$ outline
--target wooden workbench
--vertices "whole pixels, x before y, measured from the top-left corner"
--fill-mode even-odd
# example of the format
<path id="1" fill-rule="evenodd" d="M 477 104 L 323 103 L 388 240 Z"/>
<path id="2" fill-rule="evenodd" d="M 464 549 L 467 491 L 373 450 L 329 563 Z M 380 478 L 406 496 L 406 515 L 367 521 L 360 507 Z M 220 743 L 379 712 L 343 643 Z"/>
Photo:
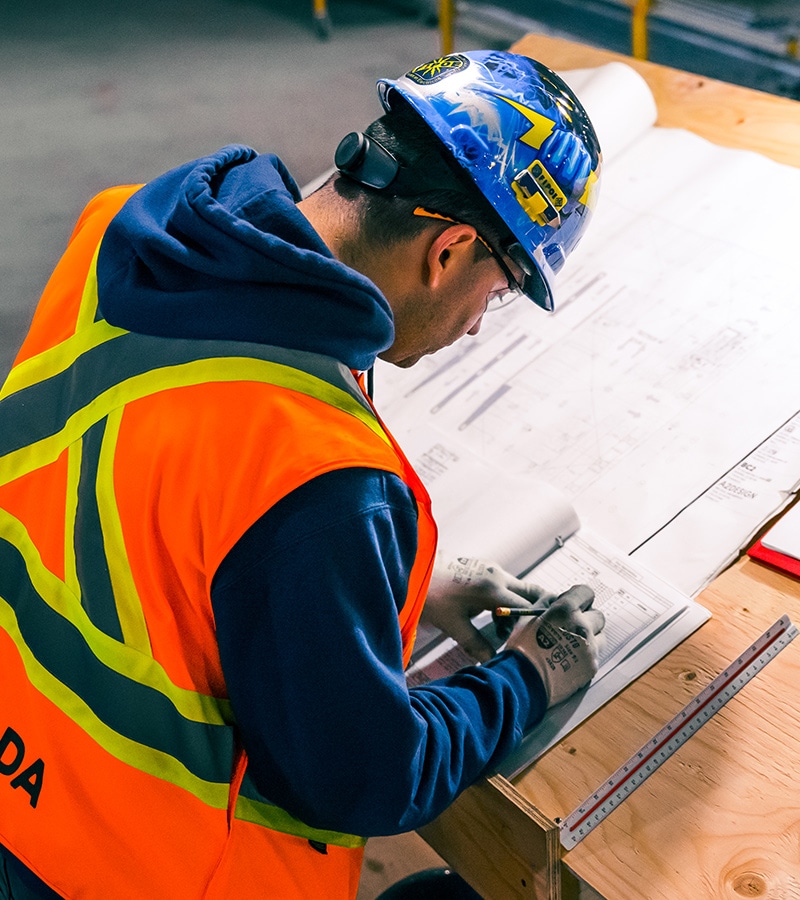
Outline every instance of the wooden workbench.
<path id="1" fill-rule="evenodd" d="M 697 599 L 714 613 L 707 624 L 511 782 L 497 775 L 469 788 L 444 815 L 420 832 L 427 841 L 488 900 L 519 898 L 637 900 L 742 900 L 793 900 L 800 897 L 800 703 L 796 701 L 800 676 L 800 638 L 788 647 L 577 847 L 565 854 L 559 842 L 556 818 L 565 817 L 784 612 L 800 623 L 800 583 L 745 557 L 726 571 Z M 646 78 L 655 96 L 661 125 L 687 128 L 721 145 L 753 149 L 783 163 L 800 166 L 800 103 L 561 40 L 528 35 L 512 47 L 560 71 L 595 66 L 614 59 L 629 63 Z"/>

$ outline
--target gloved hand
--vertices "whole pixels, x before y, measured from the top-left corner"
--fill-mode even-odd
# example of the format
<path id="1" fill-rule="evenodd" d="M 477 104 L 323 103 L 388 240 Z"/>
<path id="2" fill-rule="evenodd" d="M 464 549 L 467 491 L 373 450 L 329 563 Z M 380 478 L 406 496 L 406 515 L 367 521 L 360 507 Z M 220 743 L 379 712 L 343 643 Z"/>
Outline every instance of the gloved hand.
<path id="1" fill-rule="evenodd" d="M 471 618 L 484 610 L 492 610 L 499 606 L 528 609 L 538 605 L 545 609 L 555 599 L 554 595 L 531 583 L 522 581 L 510 574 L 497 564 L 476 558 L 457 558 L 452 560 L 436 562 L 421 621 L 437 628 L 455 640 L 473 658 L 482 662 L 492 657 L 494 649 L 490 643 L 471 622 Z"/>
<path id="2" fill-rule="evenodd" d="M 605 643 L 603 631 L 605 620 L 603 613 L 591 608 L 594 597 L 592 589 L 585 585 L 577 585 L 560 595 L 540 617 L 516 628 L 507 642 L 506 648 L 518 651 L 531 661 L 540 673 L 548 695 L 548 708 L 558 704 L 586 685 L 597 672 L 599 656 Z"/>

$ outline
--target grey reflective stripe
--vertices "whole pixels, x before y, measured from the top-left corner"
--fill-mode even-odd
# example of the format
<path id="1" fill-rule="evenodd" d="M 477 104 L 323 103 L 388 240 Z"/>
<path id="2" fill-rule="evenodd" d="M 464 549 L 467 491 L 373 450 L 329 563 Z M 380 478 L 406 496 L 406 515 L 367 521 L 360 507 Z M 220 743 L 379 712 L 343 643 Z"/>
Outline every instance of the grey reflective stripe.
<path id="1" fill-rule="evenodd" d="M 75 549 L 76 570 L 81 603 L 93 624 L 110 636 L 120 641 L 125 641 L 109 573 L 109 565 L 98 511 L 98 464 L 106 422 L 105 418 L 90 428 L 83 437 L 78 495 L 72 538 Z M 69 520 L 64 526 L 69 529 Z M 71 539 L 68 533 L 65 540 Z"/>
<path id="2" fill-rule="evenodd" d="M 362 847 L 366 842 L 365 838 L 345 833 L 315 828 L 307 825 L 281 808 L 271 803 L 261 795 L 248 773 L 245 773 L 237 799 L 235 814 L 237 818 L 281 832 L 314 841 L 349 848 Z"/>
<path id="3" fill-rule="evenodd" d="M 44 693 L 114 755 L 139 768 L 164 777 L 167 767 L 159 759 L 166 757 L 176 760 L 190 777 L 187 781 L 201 783 L 213 794 L 212 785 L 229 783 L 234 749 L 232 726 L 192 720 L 180 714 L 167 696 L 129 676 L 104 665 L 79 629 L 39 595 L 27 567 L 35 568 L 37 562 L 25 558 L 21 549 L 5 538 L 0 538 L 0 602 L 6 611 L 1 620 L 4 627 L 9 624 L 8 611 L 14 615 L 14 629 L 6 628 L 16 643 L 33 683 L 37 681 L 37 671 L 42 669 L 59 684 L 43 683 Z"/>
<path id="4" fill-rule="evenodd" d="M 343 364 L 326 356 L 243 342 L 198 340 L 176 340 L 124 332 L 91 348 L 76 357 L 69 366 L 44 379 L 28 385 L 5 396 L 0 403 L 0 457 L 39 441 L 62 430 L 73 414 L 119 383 L 154 370 L 184 365 L 195 361 L 234 358 L 260 360 L 306 373 L 345 393 L 370 416 L 374 416 L 352 374 Z"/>
<path id="5" fill-rule="evenodd" d="M 255 381 L 299 391 L 357 417 L 385 442 L 390 443 L 350 371 L 333 359 L 313 354 L 238 342 L 175 340 L 116 331 L 100 320 L 13 371 L 0 399 L 0 485 L 50 463 L 68 449 L 68 489 L 78 497 L 67 501 L 65 526 L 74 549 L 65 566 L 65 581 L 47 571 L 22 524 L 0 509 L 0 624 L 16 643 L 32 683 L 119 760 L 182 787 L 212 806 L 225 808 L 233 758 L 233 730 L 226 701 L 176 687 L 150 653 L 145 623 L 135 620 L 142 607 L 134 588 L 126 611 L 118 606 L 114 584 L 125 582 L 124 566 L 109 566 L 108 542 L 124 555 L 124 546 L 114 532 L 116 512 L 109 472 L 122 410 L 129 401 L 174 387 L 208 382 Z M 262 800 L 243 798 L 241 806 L 252 810 L 242 818 L 270 827 L 268 818 L 295 835 L 313 832 L 284 812 Z M 349 847 L 355 839 L 326 832 L 324 839 Z M 267 819 L 258 811 L 262 806 L 270 812 Z M 129 632 L 137 638 L 127 645 Z"/>

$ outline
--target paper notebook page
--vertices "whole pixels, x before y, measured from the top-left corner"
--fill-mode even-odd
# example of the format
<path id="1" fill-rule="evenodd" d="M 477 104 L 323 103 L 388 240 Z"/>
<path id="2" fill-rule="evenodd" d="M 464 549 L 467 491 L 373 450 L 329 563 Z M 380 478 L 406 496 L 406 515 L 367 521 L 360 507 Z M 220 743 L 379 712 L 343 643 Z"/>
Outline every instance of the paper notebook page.
<path id="1" fill-rule="evenodd" d="M 800 505 L 795 505 L 784 514 L 762 539 L 762 545 L 769 549 L 800 560 Z"/>
<path id="2" fill-rule="evenodd" d="M 591 532 L 582 530 L 572 537 L 565 545 L 536 566 L 527 578 L 552 593 L 559 594 L 576 584 L 587 584 L 595 591 L 594 607 L 601 610 L 607 619 L 604 631 L 606 638 L 597 673 L 592 682 L 594 686 L 619 665 L 628 666 L 632 653 L 636 657 L 631 678 L 646 670 L 674 646 L 669 625 L 684 615 L 687 609 L 697 610 L 700 616 L 692 616 L 692 630 L 708 618 L 708 613 L 692 600 Z M 410 684 L 418 684 L 453 672 L 472 661 L 454 642 L 449 641 L 417 660 Z M 492 625 L 489 613 L 474 622 L 479 627 Z M 628 682 L 624 679 L 613 688 L 616 693 Z M 682 632 L 675 642 L 685 636 Z"/>
<path id="3" fill-rule="evenodd" d="M 594 607 L 601 610 L 606 618 L 606 641 L 595 682 L 604 676 L 635 647 L 647 655 L 646 642 L 649 636 L 658 632 L 665 622 L 692 602 L 687 596 L 657 577 L 596 535 L 583 529 L 563 547 L 535 568 L 529 578 L 553 593 L 561 593 L 574 584 L 588 584 L 595 592 Z M 651 663 L 656 662 L 665 651 L 661 650 L 652 656 Z"/>

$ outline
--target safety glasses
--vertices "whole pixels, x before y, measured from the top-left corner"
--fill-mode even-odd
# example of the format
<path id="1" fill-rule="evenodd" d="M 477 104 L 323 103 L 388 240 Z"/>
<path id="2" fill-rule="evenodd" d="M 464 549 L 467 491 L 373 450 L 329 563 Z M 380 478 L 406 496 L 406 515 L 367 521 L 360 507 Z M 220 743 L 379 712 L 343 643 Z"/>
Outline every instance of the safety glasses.
<path id="1" fill-rule="evenodd" d="M 535 267 L 520 243 L 510 241 L 503 254 L 494 247 L 478 232 L 477 237 L 491 255 L 497 262 L 506 278 L 508 289 L 494 293 L 502 299 L 493 298 L 487 309 L 496 309 L 509 304 L 521 293 L 537 305 L 549 312 L 553 311 L 553 301 L 543 276 Z M 413 215 L 439 219 L 457 224 L 467 224 L 448 216 L 420 207 L 416 207 Z M 506 260 L 508 257 L 522 274 L 518 277 L 514 274 Z"/>

